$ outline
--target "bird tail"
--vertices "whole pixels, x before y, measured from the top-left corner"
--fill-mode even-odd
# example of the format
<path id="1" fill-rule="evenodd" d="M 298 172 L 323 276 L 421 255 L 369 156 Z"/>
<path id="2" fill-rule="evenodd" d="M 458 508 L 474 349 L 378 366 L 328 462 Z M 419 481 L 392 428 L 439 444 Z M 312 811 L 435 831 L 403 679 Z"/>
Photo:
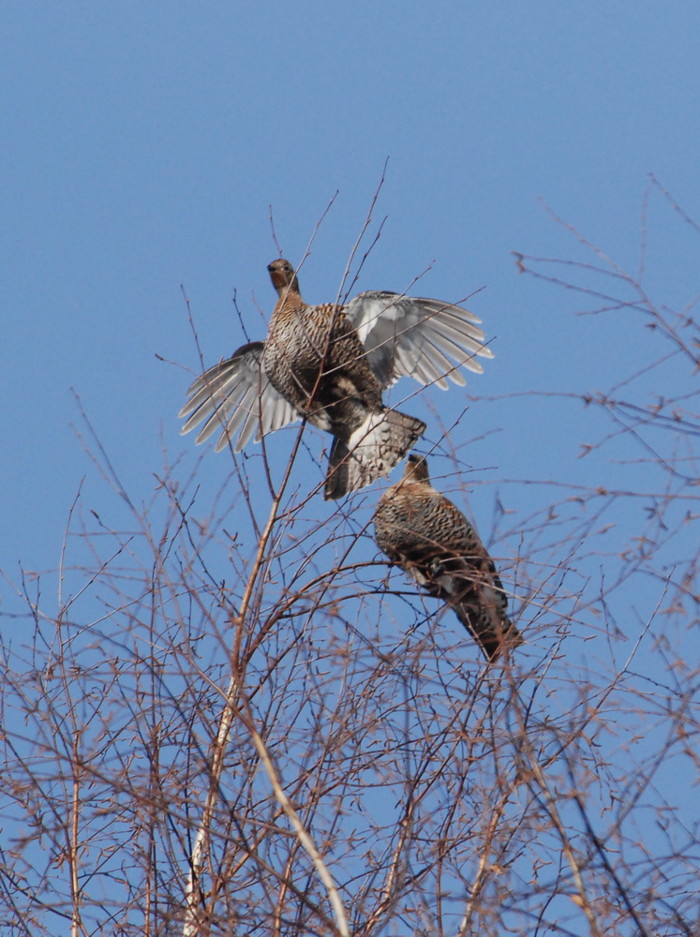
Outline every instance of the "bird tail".
<path id="1" fill-rule="evenodd" d="M 369 413 L 360 425 L 346 439 L 336 435 L 331 450 L 325 488 L 325 499 L 337 499 L 354 490 L 365 487 L 390 471 L 407 453 L 426 430 L 426 425 L 423 421 L 397 411 L 382 407 Z"/>
<path id="2" fill-rule="evenodd" d="M 523 643 L 523 639 L 517 628 L 500 608 L 501 600 L 495 597 L 490 601 L 488 588 L 484 588 L 481 592 L 478 605 L 473 602 L 464 601 L 451 604 L 460 621 L 476 640 L 489 662 L 495 662 L 504 652 L 508 652 Z"/>
<path id="3" fill-rule="evenodd" d="M 462 624 L 477 642 L 490 663 L 523 643 L 523 637 L 507 615 L 508 600 L 494 563 L 482 547 L 481 552 L 465 559 L 460 557 L 436 562 L 431 569 L 427 584 L 432 594 L 444 599 L 454 611 Z"/>

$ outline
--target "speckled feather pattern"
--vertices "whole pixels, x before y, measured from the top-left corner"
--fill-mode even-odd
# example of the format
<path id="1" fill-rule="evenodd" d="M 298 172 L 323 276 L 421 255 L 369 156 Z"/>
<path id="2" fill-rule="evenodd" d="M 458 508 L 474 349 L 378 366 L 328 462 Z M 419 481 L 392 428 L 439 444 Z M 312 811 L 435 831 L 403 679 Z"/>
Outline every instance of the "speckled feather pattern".
<path id="1" fill-rule="evenodd" d="M 384 406 L 381 392 L 401 377 L 409 376 L 422 383 L 446 389 L 449 382 L 464 385 L 463 369 L 478 373 L 483 370 L 476 357 L 492 358 L 477 317 L 464 308 L 449 303 L 388 292 L 370 291 L 359 294 L 343 307 L 334 304 L 308 305 L 302 299 L 295 270 L 281 257 L 267 266 L 278 297 L 266 342 L 251 342 L 203 373 L 192 384 L 180 415 L 184 420 L 183 433 L 198 427 L 197 444 L 217 435 L 216 451 L 231 447 L 238 452 L 247 444 L 304 416 L 314 425 L 334 434 L 325 489 L 325 498 L 337 498 L 371 483 L 391 470 L 406 454 L 427 428 L 422 420 Z"/>
<path id="2" fill-rule="evenodd" d="M 340 307 L 329 304 L 311 306 L 304 303 L 298 293 L 288 292 L 280 298 L 272 317 L 263 355 L 262 365 L 271 383 L 300 413 L 304 413 L 314 425 L 346 440 L 368 412 L 381 407 L 381 388 L 367 362 L 361 342 Z"/>
<path id="3" fill-rule="evenodd" d="M 373 482 L 400 461 L 426 428 L 422 421 L 387 408 L 382 403 L 382 389 L 369 363 L 360 338 L 341 307 L 333 304 L 309 305 L 302 300 L 296 275 L 288 261 L 281 259 L 269 265 L 270 276 L 279 296 L 262 356 L 262 367 L 272 387 L 315 425 L 332 433 L 334 437 L 325 488 L 325 497 L 335 499 Z"/>
<path id="4" fill-rule="evenodd" d="M 384 493 L 379 502 L 374 519 L 376 543 L 391 561 L 399 566 L 430 594 L 447 602 L 477 641 L 488 659 L 495 661 L 505 646 L 512 647 L 522 642 L 519 633 L 507 616 L 507 598 L 495 567 L 473 526 L 451 501 L 431 486 L 428 479 L 426 460 L 411 455 L 403 479 Z"/>

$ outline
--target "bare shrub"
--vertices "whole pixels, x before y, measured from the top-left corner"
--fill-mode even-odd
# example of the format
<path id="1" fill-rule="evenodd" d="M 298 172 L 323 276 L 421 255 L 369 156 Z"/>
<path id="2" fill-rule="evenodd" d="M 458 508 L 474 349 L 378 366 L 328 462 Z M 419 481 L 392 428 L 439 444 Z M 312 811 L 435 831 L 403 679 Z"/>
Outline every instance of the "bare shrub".
<path id="1" fill-rule="evenodd" d="M 573 232 L 589 259 L 561 261 L 517 255 L 520 271 L 577 293 L 599 317 L 625 308 L 631 328 L 654 333 L 634 371 L 616 375 L 607 392 L 530 395 L 546 418 L 551 406 L 599 411 L 601 433 L 582 444 L 588 460 L 629 459 L 626 486 L 566 482 L 565 478 L 500 479 L 492 529 L 481 531 L 512 595 L 511 615 L 528 641 L 509 661 L 489 668 L 453 616 L 381 561 L 368 528 L 377 492 L 361 492 L 338 504 L 324 504 L 317 491 L 323 473 L 306 447 L 306 428 L 281 433 L 231 461 L 231 473 L 216 493 L 199 483 L 199 461 L 164 465 L 149 504 L 141 505 L 126 491 L 84 417 L 84 444 L 104 485 L 98 494 L 77 493 L 57 573 L 26 574 L 12 584 L 23 607 L 3 650 L 3 777 L 0 923 L 8 934 L 355 934 L 698 935 L 697 700 L 697 394 L 688 380 L 697 368 L 697 322 L 691 306 L 676 312 L 651 299 L 639 275 L 628 274 Z M 435 481 L 466 507 L 464 458 L 455 433 L 442 441 Z M 681 212 L 654 179 L 648 193 Z"/>

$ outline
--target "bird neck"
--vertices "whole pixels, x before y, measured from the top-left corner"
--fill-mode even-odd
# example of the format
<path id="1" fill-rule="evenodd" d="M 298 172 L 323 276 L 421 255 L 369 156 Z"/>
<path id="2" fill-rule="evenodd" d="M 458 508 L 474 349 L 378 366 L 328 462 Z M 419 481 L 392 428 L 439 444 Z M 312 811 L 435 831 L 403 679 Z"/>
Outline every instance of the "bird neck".
<path id="1" fill-rule="evenodd" d="M 297 298 L 301 300 L 300 290 L 298 280 L 296 276 L 294 276 L 290 283 L 277 287 L 277 291 L 279 298 L 283 301 L 291 297 Z"/>
<path id="2" fill-rule="evenodd" d="M 304 305 L 302 298 L 300 294 L 297 280 L 295 279 L 288 285 L 281 287 L 278 291 L 279 298 L 275 307 L 274 313 L 283 315 L 288 314 L 293 314 L 303 309 Z"/>

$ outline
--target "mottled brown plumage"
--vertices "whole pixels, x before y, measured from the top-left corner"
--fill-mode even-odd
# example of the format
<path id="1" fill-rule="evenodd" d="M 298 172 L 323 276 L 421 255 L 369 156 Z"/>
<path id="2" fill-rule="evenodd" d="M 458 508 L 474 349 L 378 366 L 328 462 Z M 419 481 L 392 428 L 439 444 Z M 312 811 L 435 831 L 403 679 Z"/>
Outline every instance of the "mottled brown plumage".
<path id="1" fill-rule="evenodd" d="M 477 641 L 489 661 L 494 661 L 504 650 L 522 643 L 522 637 L 507 616 L 507 598 L 494 564 L 473 527 L 455 505 L 430 485 L 426 459 L 412 454 L 408 460 L 404 477 L 381 496 L 374 518 L 376 543 L 393 563 L 397 564 L 431 595 L 445 601 L 455 612 L 462 623 Z"/>
<path id="2" fill-rule="evenodd" d="M 286 260 L 280 259 L 270 264 L 268 268 L 279 298 L 273 314 L 262 358 L 262 367 L 276 390 L 313 424 L 334 435 L 325 490 L 326 498 L 337 498 L 356 488 L 363 487 L 389 471 L 406 453 L 427 428 L 422 421 L 382 406 L 382 389 L 366 358 L 365 350 L 356 332 L 340 306 L 333 304 L 310 306 L 302 300 L 294 270 Z"/>
<path id="3" fill-rule="evenodd" d="M 333 304 L 309 306 L 302 299 L 295 271 L 286 259 L 277 259 L 267 267 L 279 298 L 270 323 L 267 341 L 248 344 L 200 376 L 189 389 L 189 398 L 179 415 L 187 418 L 182 433 L 202 423 L 197 443 L 220 431 L 217 451 L 230 444 L 238 431 L 237 449 L 241 449 L 254 434 L 256 439 L 301 417 L 334 435 L 325 492 L 326 498 L 337 498 L 390 472 L 426 429 L 421 420 L 383 406 L 382 391 L 402 375 L 447 388 L 446 376 L 459 385 L 465 382 L 458 369 L 462 365 L 478 373 L 483 370 L 474 356 L 492 357 L 476 324 L 479 320 L 463 308 L 428 299 L 414 299 L 393 293 L 362 292 L 345 307 Z"/>

